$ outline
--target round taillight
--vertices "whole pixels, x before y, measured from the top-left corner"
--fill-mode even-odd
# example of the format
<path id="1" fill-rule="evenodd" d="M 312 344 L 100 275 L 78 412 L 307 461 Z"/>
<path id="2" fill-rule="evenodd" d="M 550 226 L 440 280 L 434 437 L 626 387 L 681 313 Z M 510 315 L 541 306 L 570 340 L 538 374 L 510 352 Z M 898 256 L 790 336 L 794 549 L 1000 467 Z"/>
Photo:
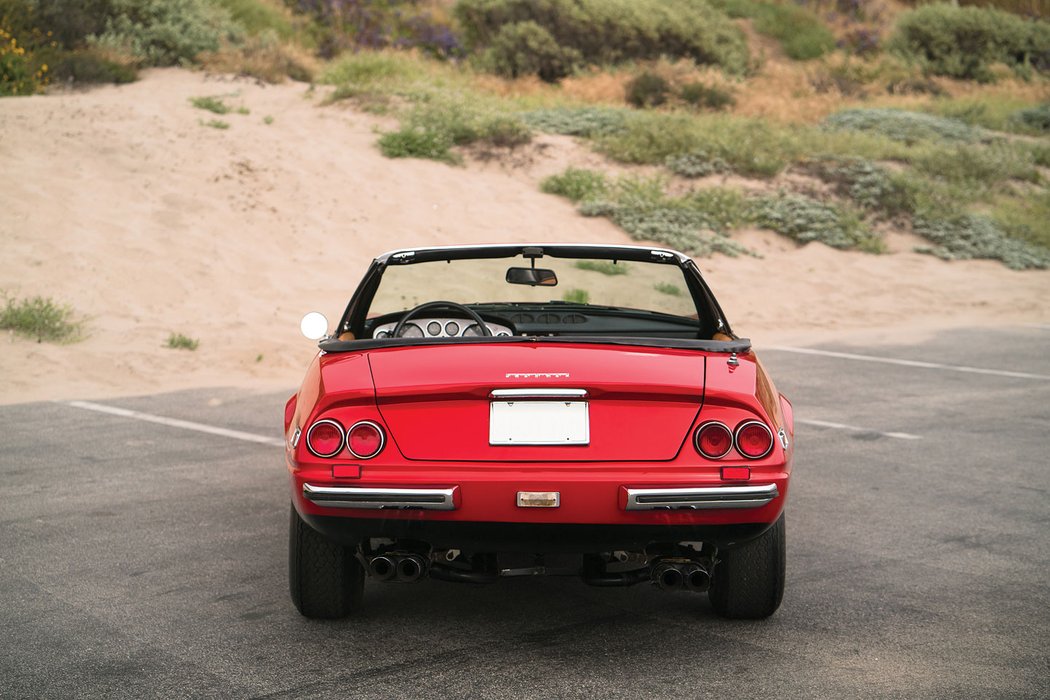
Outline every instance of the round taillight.
<path id="1" fill-rule="evenodd" d="M 737 450 L 744 456 L 751 459 L 759 459 L 767 455 L 773 449 L 773 434 L 765 424 L 759 421 L 746 421 L 738 426 L 736 430 L 735 439 Z"/>
<path id="2" fill-rule="evenodd" d="M 347 443 L 349 451 L 356 457 L 360 459 L 369 459 L 377 455 L 383 448 L 385 441 L 385 437 L 382 429 L 378 424 L 371 421 L 360 421 L 352 426 L 347 432 Z"/>
<path id="3" fill-rule="evenodd" d="M 314 423 L 307 433 L 306 442 L 309 451 L 319 457 L 327 458 L 337 455 L 342 449 L 345 437 L 342 426 L 334 420 L 324 419 Z"/>
<path id="4" fill-rule="evenodd" d="M 733 435 L 729 428 L 721 422 L 713 421 L 702 424 L 698 429 L 695 436 L 696 449 L 705 457 L 712 459 L 718 459 L 725 456 L 733 446 Z"/>

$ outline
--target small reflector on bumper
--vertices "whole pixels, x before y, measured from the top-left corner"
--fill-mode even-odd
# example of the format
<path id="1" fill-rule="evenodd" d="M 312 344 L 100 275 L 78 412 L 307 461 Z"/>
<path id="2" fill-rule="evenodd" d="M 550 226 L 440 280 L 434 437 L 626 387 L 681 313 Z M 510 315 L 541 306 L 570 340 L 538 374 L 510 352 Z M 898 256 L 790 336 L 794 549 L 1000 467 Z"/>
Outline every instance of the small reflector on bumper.
<path id="1" fill-rule="evenodd" d="M 517 492 L 517 507 L 535 507 L 556 508 L 560 506 L 560 492 Z"/>

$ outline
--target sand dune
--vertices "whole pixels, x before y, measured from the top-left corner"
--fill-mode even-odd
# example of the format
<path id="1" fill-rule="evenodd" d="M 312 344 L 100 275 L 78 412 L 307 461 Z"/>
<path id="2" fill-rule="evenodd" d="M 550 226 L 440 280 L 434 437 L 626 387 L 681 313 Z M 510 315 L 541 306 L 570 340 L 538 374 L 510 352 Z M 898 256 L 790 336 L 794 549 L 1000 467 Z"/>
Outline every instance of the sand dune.
<path id="1" fill-rule="evenodd" d="M 87 320 L 88 338 L 71 345 L 39 344 L 5 332 L 0 337 L 0 402 L 113 396 L 200 386 L 294 387 L 316 348 L 298 334 L 298 318 L 313 308 L 336 318 L 372 256 L 391 248 L 431 244 L 530 241 L 631 242 L 608 221 L 579 217 L 568 202 L 538 192 L 538 178 L 577 158 L 596 158 L 565 139 L 547 138 L 511 163 L 472 163 L 463 169 L 426 161 L 384 159 L 373 146 L 378 119 L 341 106 L 327 107 L 302 84 L 270 86 L 173 69 L 146 72 L 139 83 L 82 92 L 0 100 L 0 290 L 11 296 L 45 295 L 73 305 Z M 863 340 L 900 337 L 948 326 L 1050 321 L 1050 272 L 1013 272 L 994 262 L 946 262 L 912 253 L 904 238 L 898 252 L 881 256 L 837 252 L 816 243 L 801 248 L 764 231 L 739 234 L 765 257 L 698 260 L 738 332 L 759 342 L 811 342 L 863 333 Z M 251 112 L 220 117 L 232 126 L 224 131 L 203 124 L 215 116 L 190 106 L 189 97 L 217 94 Z M 197 352 L 177 351 L 163 347 L 170 331 L 201 339 Z"/>

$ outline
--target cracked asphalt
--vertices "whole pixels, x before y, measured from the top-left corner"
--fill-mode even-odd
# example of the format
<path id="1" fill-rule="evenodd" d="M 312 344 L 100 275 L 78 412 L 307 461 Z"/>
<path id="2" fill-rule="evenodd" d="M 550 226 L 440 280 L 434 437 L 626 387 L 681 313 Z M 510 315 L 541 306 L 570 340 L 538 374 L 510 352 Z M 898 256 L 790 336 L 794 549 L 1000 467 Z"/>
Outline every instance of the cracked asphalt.
<path id="1" fill-rule="evenodd" d="M 433 581 L 412 585 L 366 583 L 364 615 L 340 622 L 312 622 L 297 615 L 287 594 L 287 483 L 281 449 L 52 403 L 0 406 L 0 695 L 5 698 L 280 697 L 658 697 L 1045 698 L 1050 696 L 1050 457 L 1050 379 L 996 376 L 758 349 L 780 388 L 793 402 L 799 423 L 792 493 L 788 508 L 788 581 L 783 606 L 773 618 L 759 622 L 728 622 L 715 618 L 704 595 L 662 592 L 646 584 L 624 589 L 592 589 L 572 578 L 513 578 L 485 588 Z M 873 348 L 828 346 L 823 349 L 1050 376 L 1050 328 L 952 331 L 921 343 Z M 276 395 L 218 388 L 106 401 L 108 405 L 277 438 L 288 389 Z M 821 420 L 857 429 L 821 428 Z M 920 439 L 897 439 L 885 433 L 908 433 Z"/>

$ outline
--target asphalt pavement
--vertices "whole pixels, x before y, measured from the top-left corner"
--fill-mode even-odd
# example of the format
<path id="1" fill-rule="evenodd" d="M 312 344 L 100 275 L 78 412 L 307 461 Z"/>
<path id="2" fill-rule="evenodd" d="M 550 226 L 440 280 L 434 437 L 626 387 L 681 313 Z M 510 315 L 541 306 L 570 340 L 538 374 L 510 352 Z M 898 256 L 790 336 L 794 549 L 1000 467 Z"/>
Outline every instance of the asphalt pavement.
<path id="1" fill-rule="evenodd" d="M 766 622 L 732 622 L 716 618 L 703 595 L 662 592 L 646 584 L 624 589 L 593 589 L 572 578 L 513 578 L 485 587 L 430 581 L 412 585 L 366 583 L 364 615 L 346 621 L 320 622 L 300 618 L 287 593 L 288 486 L 281 447 L 59 403 L 0 406 L 0 695 L 5 698 L 126 697 L 521 697 L 1050 698 L 1050 326 L 949 332 L 922 343 L 873 347 L 819 346 L 818 352 L 872 355 L 888 362 L 779 348 L 760 353 L 780 388 L 796 405 L 796 462 L 788 514 L 788 584 L 782 608 Z M 275 395 L 219 388 L 99 402 L 103 405 L 280 440 L 280 421 L 289 390 Z"/>

